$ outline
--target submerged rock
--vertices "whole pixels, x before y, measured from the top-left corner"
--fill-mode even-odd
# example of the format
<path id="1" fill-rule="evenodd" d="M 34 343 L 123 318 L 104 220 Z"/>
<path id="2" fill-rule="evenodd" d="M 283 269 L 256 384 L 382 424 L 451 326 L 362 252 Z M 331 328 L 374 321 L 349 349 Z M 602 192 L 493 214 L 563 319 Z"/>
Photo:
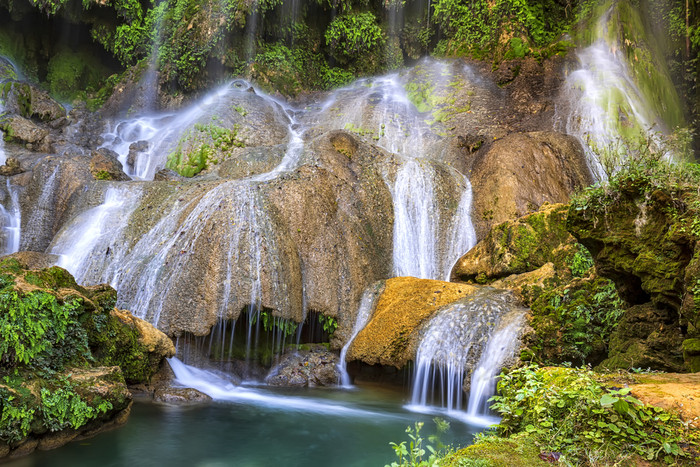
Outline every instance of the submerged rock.
<path id="1" fill-rule="evenodd" d="M 191 388 L 167 387 L 156 389 L 154 396 L 154 401 L 169 404 L 181 405 L 185 404 L 195 404 L 204 403 L 212 400 L 211 397 L 195 389 Z"/>

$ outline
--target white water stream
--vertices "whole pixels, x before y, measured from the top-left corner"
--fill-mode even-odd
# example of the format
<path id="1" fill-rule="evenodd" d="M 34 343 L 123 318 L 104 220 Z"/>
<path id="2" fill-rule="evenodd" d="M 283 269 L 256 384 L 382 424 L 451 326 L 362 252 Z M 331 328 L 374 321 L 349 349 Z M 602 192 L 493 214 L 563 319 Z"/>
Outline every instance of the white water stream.
<path id="1" fill-rule="evenodd" d="M 486 426 L 497 423 L 497 419 L 488 416 L 484 402 L 493 394 L 491 385 L 504 362 L 515 351 L 521 325 L 522 315 L 501 323 L 511 311 L 511 305 L 501 292 L 494 289 L 483 289 L 466 298 L 442 308 L 429 322 L 417 351 L 410 409 L 420 412 L 436 412 L 462 419 L 474 424 Z M 464 413 L 464 381 L 470 367 L 474 369 L 471 386 L 469 411 Z"/>
<path id="2" fill-rule="evenodd" d="M 7 207 L 0 205 L 0 216 L 2 219 L 2 227 L 3 245 L 2 254 L 10 254 L 19 251 L 20 245 L 21 223 L 21 214 L 19 201 L 17 191 L 10 183 L 9 178 L 6 183 L 7 191 L 9 199 L 7 203 Z"/>
<path id="3" fill-rule="evenodd" d="M 624 56 L 624 48 L 615 40 L 609 39 L 608 26 L 614 7 L 611 7 L 598 21 L 595 32 L 597 37 L 591 45 L 577 52 L 580 67 L 567 76 L 556 108 L 555 127 L 559 130 L 578 137 L 584 148 L 589 168 L 596 179 L 604 181 L 607 177 L 601 162 L 601 156 L 625 152 L 623 145 L 641 137 L 648 137 L 658 144 L 659 139 L 655 132 L 663 131 L 663 123 L 659 117 L 654 114 L 632 77 Z"/>
<path id="4" fill-rule="evenodd" d="M 356 320 L 350 337 L 342 348 L 340 353 L 338 367 L 340 375 L 340 383 L 343 388 L 352 388 L 351 378 L 347 372 L 347 364 L 346 359 L 347 353 L 353 341 L 366 325 L 369 321 L 377 299 L 379 294 L 375 291 L 373 287 L 369 287 L 363 294 L 356 316 Z"/>

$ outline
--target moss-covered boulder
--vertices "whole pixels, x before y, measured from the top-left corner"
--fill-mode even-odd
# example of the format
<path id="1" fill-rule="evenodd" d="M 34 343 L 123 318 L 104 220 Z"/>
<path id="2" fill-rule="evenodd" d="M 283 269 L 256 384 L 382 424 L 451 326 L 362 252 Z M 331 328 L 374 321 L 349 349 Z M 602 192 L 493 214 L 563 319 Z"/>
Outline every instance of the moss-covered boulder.
<path id="1" fill-rule="evenodd" d="M 683 352 L 683 356 L 687 367 L 691 372 L 700 372 L 700 339 L 696 338 L 685 340 L 682 345 Z"/>
<path id="2" fill-rule="evenodd" d="M 0 86 L 2 99 L 5 100 L 6 112 L 17 114 L 23 117 L 43 122 L 51 122 L 66 116 L 66 112 L 65 108 L 51 97 L 48 93 L 29 83 L 12 81 L 9 81 Z"/>
<path id="3" fill-rule="evenodd" d="M 377 303 L 371 320 L 357 336 L 350 347 L 347 356 L 346 361 L 358 360 L 371 365 L 377 364 L 394 366 L 401 369 L 409 360 L 414 358 L 421 325 L 427 322 L 439 308 L 465 297 L 475 292 L 478 288 L 468 285 L 408 277 L 387 279 L 385 288 Z"/>
<path id="4" fill-rule="evenodd" d="M 675 347 L 672 353 L 676 362 L 682 353 L 681 344 L 684 339 L 698 337 L 700 320 L 700 249 L 698 243 L 700 232 L 697 227 L 700 202 L 697 191 L 698 179 L 693 166 L 668 166 L 660 162 L 642 159 L 616 175 L 607 186 L 590 188 L 573 200 L 569 211 L 568 228 L 592 253 L 598 273 L 614 280 L 622 297 L 632 304 L 652 303 L 657 312 L 642 314 L 668 332 L 670 327 L 677 334 L 672 340 Z"/>
<path id="5" fill-rule="evenodd" d="M 146 383 L 158 369 L 164 357 L 174 355 L 174 345 L 164 334 L 125 311 L 115 309 L 116 291 L 108 285 L 81 287 L 66 270 L 55 266 L 42 269 L 34 269 L 26 265 L 44 263 L 46 258 L 39 254 L 21 253 L 0 259 L 0 410 L 0 458 L 25 455 L 37 448 L 50 450 L 74 439 L 93 435 L 108 425 L 125 422 L 132 399 L 125 383 Z"/>
<path id="6" fill-rule="evenodd" d="M 452 271 L 452 280 L 486 282 L 512 275 L 533 271 L 551 262 L 557 270 L 570 269 L 570 258 L 578 252 L 577 242 L 566 229 L 568 206 L 561 204 L 550 205 L 546 204 L 540 211 L 509 221 L 504 222 L 492 228 L 484 240 L 480 242 L 457 262 Z"/>

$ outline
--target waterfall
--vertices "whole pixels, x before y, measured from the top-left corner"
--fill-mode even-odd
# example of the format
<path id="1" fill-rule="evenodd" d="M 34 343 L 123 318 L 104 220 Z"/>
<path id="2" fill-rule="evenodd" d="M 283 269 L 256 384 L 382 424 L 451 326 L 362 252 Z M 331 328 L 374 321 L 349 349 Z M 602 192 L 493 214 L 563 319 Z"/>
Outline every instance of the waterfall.
<path id="1" fill-rule="evenodd" d="M 660 139 L 656 133 L 664 130 L 663 122 L 654 112 L 634 80 L 625 59 L 623 46 L 615 39 L 609 39 L 608 25 L 614 10 L 614 6 L 608 9 L 597 22 L 594 42 L 589 46 L 577 52 L 579 68 L 568 74 L 562 88 L 560 99 L 556 107 L 555 128 L 577 137 L 583 145 L 589 167 L 594 177 L 600 180 L 607 178 L 601 157 L 612 157 L 611 164 L 617 168 L 619 163 L 615 162 L 625 150 L 624 145 L 643 138 L 649 138 L 660 147 Z"/>
<path id="2" fill-rule="evenodd" d="M 505 361 L 517 351 L 520 336 L 525 319 L 525 313 L 517 310 L 508 314 L 502 318 L 498 328 L 489 339 L 487 347 L 483 352 L 475 369 L 472 373 L 467 412 L 469 418 L 475 420 L 484 419 L 488 425 L 493 421 L 483 415 L 488 412 L 489 407 L 488 400 L 495 392 L 496 377 Z"/>
<path id="3" fill-rule="evenodd" d="M 22 242 L 19 249 L 24 250 L 29 246 L 33 245 L 37 236 L 42 235 L 44 232 L 53 230 L 53 225 L 46 225 L 54 219 L 51 214 L 55 203 L 59 179 L 58 175 L 60 170 L 61 162 L 58 161 L 41 189 L 41 193 L 25 224 L 26 234 L 21 237 Z"/>
<path id="4" fill-rule="evenodd" d="M 105 192 L 104 203 L 82 213 L 74 220 L 57 234 L 48 249 L 48 253 L 59 255 L 58 265 L 69 271 L 80 284 L 110 282 L 109 271 L 124 259 L 112 257 L 120 251 L 120 240 L 128 219 L 140 200 L 140 188 L 131 184 L 111 185 Z"/>
<path id="5" fill-rule="evenodd" d="M 373 285 L 364 292 L 356 314 L 355 323 L 350 337 L 342 348 L 340 353 L 338 367 L 341 379 L 340 383 L 344 388 L 348 388 L 352 387 L 350 377 L 347 372 L 347 367 L 346 356 L 350 346 L 358 334 L 359 334 L 369 321 L 377 299 L 379 294 Z"/>
<path id="6" fill-rule="evenodd" d="M 8 208 L 0 204 L 0 216 L 3 222 L 3 245 L 2 254 L 10 254 L 19 251 L 20 244 L 21 224 L 21 214 L 17 191 L 10 183 L 8 178 L 7 183 L 7 191 L 9 198 Z"/>
<path id="7" fill-rule="evenodd" d="M 409 97 L 406 88 L 409 84 L 406 77 L 396 73 L 380 77 L 361 80 L 350 86 L 335 91 L 323 107 L 324 124 L 330 128 L 342 128 L 366 138 L 371 137 L 372 143 L 398 155 L 396 159 L 397 169 L 386 173 L 386 181 L 391 191 L 394 205 L 393 248 L 393 275 L 398 276 L 411 276 L 430 279 L 443 279 L 449 276 L 451 266 L 476 243 L 470 215 L 472 194 L 469 179 L 453 168 L 442 164 L 434 157 L 442 151 L 443 138 L 436 135 Z M 447 82 L 453 77 L 446 63 L 425 60 L 422 66 L 436 70 L 437 80 Z M 470 70 L 466 69 L 460 73 L 469 74 Z"/>
<path id="8" fill-rule="evenodd" d="M 488 399 L 487 389 L 503 363 L 515 351 L 520 325 L 500 327 L 504 318 L 513 308 L 505 292 L 492 289 L 483 289 L 459 301 L 442 308 L 428 323 L 417 351 L 410 409 L 418 411 L 443 411 L 451 416 L 477 422 L 483 414 L 479 412 L 484 398 Z M 479 375 L 475 378 L 480 387 L 471 389 L 479 393 L 472 405 L 472 412 L 463 413 L 465 395 L 464 382 L 470 368 L 477 368 Z M 507 346 L 503 343 L 504 339 L 510 339 Z"/>

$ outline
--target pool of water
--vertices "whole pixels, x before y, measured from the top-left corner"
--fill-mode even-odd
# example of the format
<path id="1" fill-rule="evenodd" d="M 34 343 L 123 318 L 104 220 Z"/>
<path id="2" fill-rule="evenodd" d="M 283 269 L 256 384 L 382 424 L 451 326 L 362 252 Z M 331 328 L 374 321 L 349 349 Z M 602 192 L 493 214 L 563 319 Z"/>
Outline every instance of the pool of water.
<path id="1" fill-rule="evenodd" d="M 404 408 L 405 398 L 402 394 L 379 387 L 366 386 L 349 390 L 334 389 L 276 390 L 268 388 L 241 388 L 247 395 L 194 406 L 168 406 L 145 401 L 135 401 L 129 421 L 123 426 L 90 439 L 72 443 L 53 451 L 38 452 L 8 464 L 8 467 L 97 466 L 101 467 L 182 466 L 212 467 L 227 466 L 247 467 L 258 466 L 312 467 L 317 466 L 383 466 L 395 459 L 389 442 L 407 440 L 406 427 L 417 421 L 425 422 L 422 432 L 424 438 L 436 432 L 432 415 L 411 412 Z M 446 418 L 451 424 L 450 430 L 442 438 L 443 442 L 464 445 L 471 443 L 474 434 L 482 429 L 459 420 Z"/>

